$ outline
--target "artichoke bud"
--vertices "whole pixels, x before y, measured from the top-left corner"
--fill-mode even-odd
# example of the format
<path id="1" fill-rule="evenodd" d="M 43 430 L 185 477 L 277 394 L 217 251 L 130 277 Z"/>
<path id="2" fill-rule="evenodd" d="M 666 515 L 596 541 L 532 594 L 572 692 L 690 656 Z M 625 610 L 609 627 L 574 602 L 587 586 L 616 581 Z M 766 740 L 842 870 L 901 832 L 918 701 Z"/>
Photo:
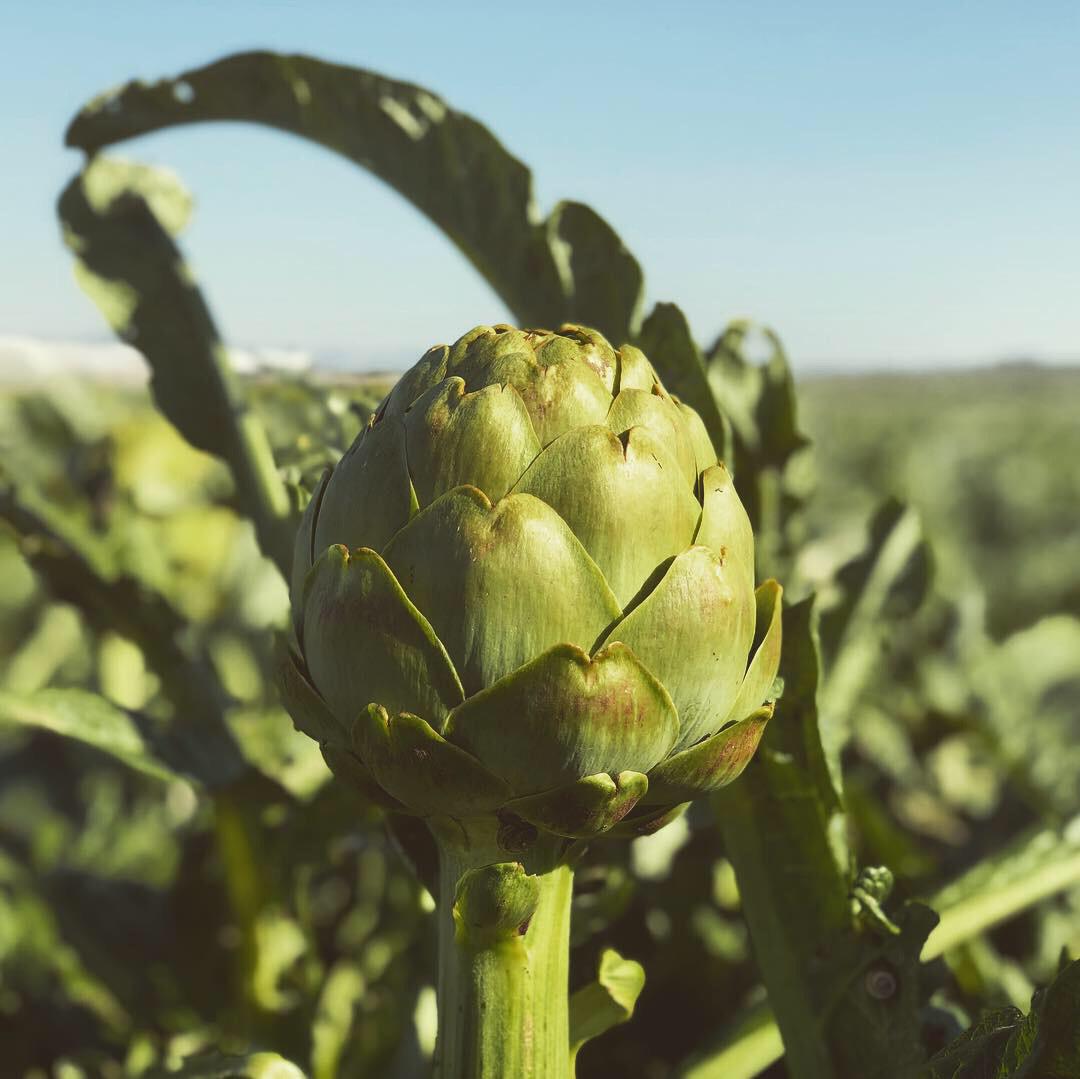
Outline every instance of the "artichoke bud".
<path id="1" fill-rule="evenodd" d="M 489 943 L 493 939 L 524 935 L 538 904 L 540 890 L 537 877 L 528 875 L 521 863 L 509 862 L 489 865 L 464 872 L 457 885 L 453 913 L 457 938 L 474 945 Z"/>
<path id="2" fill-rule="evenodd" d="M 399 381 L 337 466 L 324 476 L 301 521 L 292 576 L 293 648 L 283 659 L 282 692 L 299 728 L 319 740 L 334 771 L 362 790 L 381 790 L 384 804 L 421 817 L 491 817 L 563 837 L 646 834 L 676 816 L 686 802 L 736 779 L 752 755 L 770 716 L 780 653 L 781 588 L 774 580 L 754 589 L 754 538 L 745 510 L 698 414 L 667 393 L 647 357 L 632 345 L 616 350 L 597 332 L 572 325 L 553 332 L 500 326 L 475 328 L 450 346 L 434 347 Z"/>

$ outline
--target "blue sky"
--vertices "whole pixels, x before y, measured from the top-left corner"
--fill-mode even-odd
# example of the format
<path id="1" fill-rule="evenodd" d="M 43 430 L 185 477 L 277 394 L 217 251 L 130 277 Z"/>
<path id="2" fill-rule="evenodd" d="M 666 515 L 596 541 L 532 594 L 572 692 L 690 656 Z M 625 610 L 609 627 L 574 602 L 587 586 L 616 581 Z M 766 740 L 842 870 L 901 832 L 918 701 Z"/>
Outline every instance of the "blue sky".
<path id="1" fill-rule="evenodd" d="M 1080 3 L 1064 2 L 851 4 L 682 2 L 377 3 L 66 3 L 7 5 L 0 24 L 5 41 L 0 122 L 0 334 L 102 339 L 103 323 L 76 287 L 55 224 L 53 200 L 80 160 L 61 146 L 65 122 L 87 97 L 133 76 L 157 78 L 247 47 L 307 52 L 419 82 L 483 121 L 532 169 L 543 212 L 562 196 L 588 201 L 612 223 L 646 269 L 647 298 L 680 302 L 700 339 L 708 342 L 732 317 L 749 316 L 772 324 L 785 339 L 797 368 L 926 365 L 1032 355 L 1047 359 L 1080 358 Z M 126 144 L 118 153 L 175 168 L 196 196 L 196 218 L 182 241 L 228 339 L 238 343 L 346 350 L 360 364 L 406 364 L 431 344 L 507 313 L 447 241 L 399 197 L 344 160 L 278 133 L 233 124 L 171 131 Z"/>

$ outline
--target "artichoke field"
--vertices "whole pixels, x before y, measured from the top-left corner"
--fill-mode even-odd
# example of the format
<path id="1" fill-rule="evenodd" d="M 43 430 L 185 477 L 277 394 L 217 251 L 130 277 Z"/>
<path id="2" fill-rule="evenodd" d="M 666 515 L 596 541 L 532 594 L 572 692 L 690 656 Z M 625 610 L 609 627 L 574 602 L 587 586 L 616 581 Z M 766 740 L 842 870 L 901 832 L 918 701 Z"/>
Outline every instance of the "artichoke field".
<path id="1" fill-rule="evenodd" d="M 150 389 L 72 384 L 0 394 L 0 778 L 0 1030 L 5 1074 L 22 1079 L 363 1079 L 594 1079 L 782 1079 L 1073 1079 L 1080 1074 L 1080 868 L 1075 509 L 1075 372 L 1054 376 L 1036 415 L 1017 408 L 1035 384 L 1026 369 L 1003 373 L 985 413 L 986 374 L 956 376 L 947 404 L 914 379 L 795 382 L 778 336 L 737 319 L 704 348 L 675 303 L 644 308 L 644 273 L 610 225 L 587 205 L 565 200 L 538 219 L 528 170 L 483 126 L 421 87 L 308 57 L 254 52 L 99 95 L 74 116 L 65 140 L 87 156 L 57 205 L 79 280 L 120 338 L 147 360 Z M 172 126 L 223 119 L 261 124 L 310 139 L 378 176 L 445 232 L 519 325 L 481 326 L 427 353 L 400 378 L 241 378 L 177 241 L 193 204 L 173 173 L 105 156 L 107 146 Z M 808 403 L 822 451 L 812 450 L 798 414 Z M 747 359 L 753 334 L 768 348 L 763 363 Z M 978 428 L 978 452 L 956 432 Z"/>

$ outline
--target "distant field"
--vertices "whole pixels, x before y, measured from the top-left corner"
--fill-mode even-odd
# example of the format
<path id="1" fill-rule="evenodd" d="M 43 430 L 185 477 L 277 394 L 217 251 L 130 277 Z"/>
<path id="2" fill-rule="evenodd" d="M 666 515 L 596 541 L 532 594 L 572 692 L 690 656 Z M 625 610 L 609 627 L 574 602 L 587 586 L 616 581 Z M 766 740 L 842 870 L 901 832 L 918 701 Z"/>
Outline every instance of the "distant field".
<path id="1" fill-rule="evenodd" d="M 1080 369 L 1014 365 L 951 374 L 824 376 L 800 380 L 801 423 L 815 441 L 819 489 L 810 509 L 815 531 L 836 518 L 864 512 L 883 495 L 893 492 L 920 508 L 937 548 L 940 571 L 962 581 L 973 577 L 987 591 L 989 627 L 998 635 L 1052 611 L 1080 612 Z"/>

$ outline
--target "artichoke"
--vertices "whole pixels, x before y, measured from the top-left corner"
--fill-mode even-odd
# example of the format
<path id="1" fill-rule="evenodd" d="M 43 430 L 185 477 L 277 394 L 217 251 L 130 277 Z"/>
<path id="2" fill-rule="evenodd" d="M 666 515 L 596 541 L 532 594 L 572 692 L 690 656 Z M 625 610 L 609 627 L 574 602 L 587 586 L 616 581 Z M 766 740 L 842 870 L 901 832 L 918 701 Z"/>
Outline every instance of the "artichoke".
<path id="1" fill-rule="evenodd" d="M 293 644 L 283 669 L 284 696 L 298 727 L 319 741 L 330 769 L 394 810 L 431 818 L 499 817 L 504 834 L 590 837 L 609 830 L 641 835 L 664 822 L 687 801 L 735 779 L 754 751 L 770 716 L 780 648 L 780 586 L 771 580 L 754 589 L 754 541 L 748 517 L 697 413 L 666 392 L 645 354 L 629 344 L 616 350 L 597 332 L 570 324 L 555 332 L 498 326 L 474 328 L 454 344 L 431 349 L 397 383 L 336 467 L 324 475 L 308 506 L 297 536 L 292 580 Z"/>

